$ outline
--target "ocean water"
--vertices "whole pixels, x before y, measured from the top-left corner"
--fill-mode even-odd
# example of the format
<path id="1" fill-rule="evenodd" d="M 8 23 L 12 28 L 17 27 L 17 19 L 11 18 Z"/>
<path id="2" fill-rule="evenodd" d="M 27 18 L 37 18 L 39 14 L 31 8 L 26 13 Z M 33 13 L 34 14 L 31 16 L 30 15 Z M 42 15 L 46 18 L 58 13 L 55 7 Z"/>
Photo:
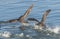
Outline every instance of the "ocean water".
<path id="1" fill-rule="evenodd" d="M 26 19 L 30 17 L 32 17 L 38 19 L 40 21 L 44 12 L 45 11 L 49 9 L 51 9 L 51 11 L 47 17 L 46 22 L 45 20 L 45 24 L 48 26 L 48 30 L 40 30 L 42 31 L 38 30 L 35 30 L 31 28 L 30 27 L 32 26 L 26 27 L 26 31 L 25 29 L 24 31 L 18 28 L 22 25 L 18 22 L 14 23 L 10 23 L 0 24 L 0 39 L 60 39 L 60 10 L 59 12 L 60 8 L 60 0 L 0 0 L 0 22 L 5 21 L 12 19 L 15 19 L 19 17 L 24 14 L 27 9 L 28 9 L 31 4 L 35 4 L 34 5 L 32 9 L 32 10 L 29 15 Z"/>

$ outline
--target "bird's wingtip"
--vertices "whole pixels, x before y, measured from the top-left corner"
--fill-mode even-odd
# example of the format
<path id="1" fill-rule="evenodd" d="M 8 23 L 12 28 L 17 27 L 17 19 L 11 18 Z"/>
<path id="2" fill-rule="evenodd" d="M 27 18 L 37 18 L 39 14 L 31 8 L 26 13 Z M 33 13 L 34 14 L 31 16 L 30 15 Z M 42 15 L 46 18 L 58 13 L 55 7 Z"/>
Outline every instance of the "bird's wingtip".
<path id="1" fill-rule="evenodd" d="M 48 9 L 47 12 L 50 12 L 51 10 L 52 9 Z"/>

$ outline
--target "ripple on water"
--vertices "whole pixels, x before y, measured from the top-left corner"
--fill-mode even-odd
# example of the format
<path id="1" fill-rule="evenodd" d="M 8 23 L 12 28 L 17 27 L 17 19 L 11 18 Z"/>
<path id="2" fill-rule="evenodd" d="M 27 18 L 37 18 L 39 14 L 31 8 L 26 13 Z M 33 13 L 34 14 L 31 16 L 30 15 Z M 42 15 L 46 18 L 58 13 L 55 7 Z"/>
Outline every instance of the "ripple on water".
<path id="1" fill-rule="evenodd" d="M 42 31 L 39 31 L 40 32 L 37 31 L 29 28 L 27 28 L 26 30 L 23 31 L 18 28 L 19 27 L 19 24 L 17 23 L 17 26 L 16 23 L 14 24 L 12 22 L 11 24 L 3 24 L 3 25 L 0 25 L 0 26 L 3 26 L 0 28 L 1 30 L 0 30 L 0 35 L 1 37 L 0 38 L 3 38 L 3 39 L 60 39 L 60 27 L 59 27 L 60 25 L 57 24 L 60 24 L 60 11 L 59 11 L 60 10 L 60 0 L 57 1 L 57 0 L 0 0 L 0 21 L 3 21 L 3 20 L 9 20 L 9 19 L 13 19 L 14 18 L 15 19 L 15 18 L 18 18 L 20 16 L 24 14 L 25 11 L 26 11 L 27 7 L 29 7 L 31 4 L 34 3 L 34 6 L 33 9 L 32 9 L 31 14 L 28 17 L 33 17 L 39 20 L 41 20 L 42 15 L 46 9 L 47 10 L 47 9 L 51 9 L 51 11 L 50 14 L 47 16 L 47 20 L 46 20 L 47 24 L 50 23 L 49 25 L 51 24 L 52 26 L 49 26 L 48 30 L 42 30 Z M 52 27 L 54 25 L 54 27 L 53 28 L 49 28 Z M 4 27 L 4 26 L 6 26 Z M 57 26 L 56 25 L 57 25 Z M 56 27 L 55 27 L 56 26 Z M 6 37 L 6 38 L 5 37 Z"/>

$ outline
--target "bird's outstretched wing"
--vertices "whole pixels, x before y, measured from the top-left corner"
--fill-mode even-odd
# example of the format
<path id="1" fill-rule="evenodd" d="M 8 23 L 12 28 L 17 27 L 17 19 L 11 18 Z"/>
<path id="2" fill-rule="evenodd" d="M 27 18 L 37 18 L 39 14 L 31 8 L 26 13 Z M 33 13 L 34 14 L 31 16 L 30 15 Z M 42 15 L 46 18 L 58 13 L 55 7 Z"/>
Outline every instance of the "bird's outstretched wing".
<path id="1" fill-rule="evenodd" d="M 11 20 L 5 21 L 9 23 L 13 22 L 17 22 L 17 19 L 13 19 Z"/>
<path id="2" fill-rule="evenodd" d="M 29 18 L 26 20 L 31 21 L 35 21 L 39 23 L 40 22 L 36 19 L 34 18 Z"/>
<path id="3" fill-rule="evenodd" d="M 45 11 L 42 17 L 42 19 L 40 23 L 44 23 L 45 21 L 47 16 L 51 10 L 52 9 L 49 9 Z"/>
<path id="4" fill-rule="evenodd" d="M 0 21 L 0 24 L 10 23 L 13 22 L 17 22 L 17 19 L 11 19 L 13 20 L 4 21 Z"/>
<path id="5" fill-rule="evenodd" d="M 26 17 L 28 17 L 26 16 L 30 13 L 31 9 L 32 11 L 33 3 L 27 10 L 24 15 L 21 16 L 23 17 L 19 17 L 19 19 L 22 18 L 24 19 Z"/>

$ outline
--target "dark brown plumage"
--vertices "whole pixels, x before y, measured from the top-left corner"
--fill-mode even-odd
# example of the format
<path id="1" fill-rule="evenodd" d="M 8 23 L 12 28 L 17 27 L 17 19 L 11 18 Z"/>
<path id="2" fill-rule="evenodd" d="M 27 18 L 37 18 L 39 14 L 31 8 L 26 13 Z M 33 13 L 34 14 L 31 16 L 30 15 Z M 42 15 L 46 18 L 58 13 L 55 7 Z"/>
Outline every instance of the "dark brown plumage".
<path id="1" fill-rule="evenodd" d="M 51 10 L 52 9 L 49 9 L 45 11 L 42 17 L 41 22 L 38 23 L 39 26 L 44 26 L 46 24 L 44 23 L 47 17 L 47 16 Z"/>
<path id="2" fill-rule="evenodd" d="M 23 23 L 27 23 L 24 19 L 26 18 L 32 9 L 33 5 L 33 3 L 27 10 L 24 15 L 20 16 L 18 19 L 19 22 Z"/>
<path id="3" fill-rule="evenodd" d="M 47 16 L 51 10 L 52 9 L 49 9 L 45 11 L 40 22 L 38 20 L 34 18 L 28 18 L 29 21 L 33 21 L 33 20 L 39 23 L 35 24 L 42 27 L 46 26 L 45 25 L 45 23 L 44 23 L 46 19 Z"/>
<path id="4" fill-rule="evenodd" d="M 9 22 L 7 23 L 19 21 L 21 23 L 27 23 L 25 20 L 25 19 L 32 9 L 33 5 L 33 3 L 27 10 L 24 15 L 20 16 L 18 19 L 14 19 L 6 21 Z"/>
<path id="5" fill-rule="evenodd" d="M 25 19 L 28 15 L 32 9 L 33 5 L 33 3 L 27 10 L 24 15 L 21 16 L 17 19 L 8 20 L 7 22 L 10 22 L 8 23 L 12 22 L 16 22 L 17 21 L 23 24 L 24 25 L 23 23 L 27 23 L 29 22 L 25 21 Z M 20 30 L 25 30 L 24 26 L 22 26 L 18 28 L 22 29 Z"/>

